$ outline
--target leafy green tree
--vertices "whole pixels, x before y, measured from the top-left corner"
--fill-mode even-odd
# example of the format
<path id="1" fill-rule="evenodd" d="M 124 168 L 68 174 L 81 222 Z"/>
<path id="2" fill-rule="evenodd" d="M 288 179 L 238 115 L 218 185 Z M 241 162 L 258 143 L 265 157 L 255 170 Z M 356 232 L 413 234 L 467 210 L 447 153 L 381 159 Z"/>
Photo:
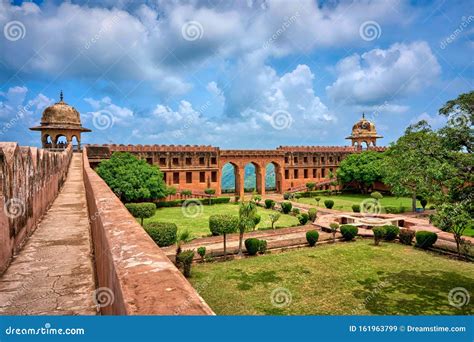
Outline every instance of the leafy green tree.
<path id="1" fill-rule="evenodd" d="M 273 214 L 269 214 L 269 216 L 271 224 L 271 227 L 274 231 L 275 227 L 275 223 L 280 219 L 281 215 L 280 213 L 275 213 Z"/>
<path id="2" fill-rule="evenodd" d="M 239 227 L 239 218 L 236 216 L 225 214 L 220 214 L 216 215 L 211 215 L 209 218 L 209 226 L 210 230 L 213 235 L 223 235 L 224 253 L 224 261 L 226 258 L 227 251 L 226 246 L 226 235 L 237 231 Z"/>
<path id="3" fill-rule="evenodd" d="M 164 198 L 170 193 L 163 179 L 163 176 L 158 167 L 150 165 L 144 160 L 138 158 L 127 152 L 114 152 L 109 160 L 103 160 L 95 170 L 99 175 L 108 185 L 117 196 L 124 202 L 141 201 Z"/>
<path id="4" fill-rule="evenodd" d="M 383 158 L 383 154 L 375 151 L 364 151 L 364 152 L 352 154 L 346 157 L 341 163 L 336 172 L 338 181 L 343 184 L 346 184 L 354 182 L 362 193 L 367 193 L 376 181 L 380 181 L 382 178 L 381 165 L 381 161 Z"/>
<path id="5" fill-rule="evenodd" d="M 251 200 L 247 201 L 243 200 L 240 202 L 239 209 L 239 248 L 238 255 L 241 256 L 243 255 L 242 251 L 244 232 L 253 229 L 255 226 L 255 217 L 257 214 L 257 207 L 252 198 Z"/>
<path id="6" fill-rule="evenodd" d="M 125 206 L 132 215 L 136 218 L 140 218 L 141 220 L 141 224 L 143 227 L 143 222 L 145 218 L 149 218 L 153 217 L 156 211 L 156 205 L 153 203 L 129 203 L 125 204 Z"/>
<path id="7" fill-rule="evenodd" d="M 313 191 L 315 189 L 316 183 L 312 182 L 307 182 L 306 185 L 307 191 Z"/>

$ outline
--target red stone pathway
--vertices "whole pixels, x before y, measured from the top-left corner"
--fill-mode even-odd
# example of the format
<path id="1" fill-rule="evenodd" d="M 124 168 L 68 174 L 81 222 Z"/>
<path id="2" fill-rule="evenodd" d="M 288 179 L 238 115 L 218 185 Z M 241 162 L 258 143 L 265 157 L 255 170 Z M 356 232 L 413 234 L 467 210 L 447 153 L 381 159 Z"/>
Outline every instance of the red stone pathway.
<path id="1" fill-rule="evenodd" d="M 0 314 L 15 315 L 92 315 L 96 314 L 95 307 L 92 299 L 95 287 L 93 271 L 89 225 L 82 173 L 82 155 L 75 153 L 71 161 L 66 182 L 52 206 L 45 215 L 34 233 L 0 279 Z"/>

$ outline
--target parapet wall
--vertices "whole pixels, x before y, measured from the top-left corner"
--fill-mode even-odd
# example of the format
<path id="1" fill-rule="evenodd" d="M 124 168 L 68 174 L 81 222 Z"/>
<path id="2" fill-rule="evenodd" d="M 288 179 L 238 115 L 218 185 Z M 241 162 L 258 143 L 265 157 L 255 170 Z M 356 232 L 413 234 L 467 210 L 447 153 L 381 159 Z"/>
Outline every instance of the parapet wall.
<path id="1" fill-rule="evenodd" d="M 0 275 L 7 267 L 11 258 L 21 247 L 26 238 L 34 231 L 38 222 L 54 200 L 66 178 L 68 169 L 72 154 L 71 146 L 61 152 L 53 152 L 33 147 L 20 147 L 17 143 L 9 142 L 0 142 Z"/>
<path id="2" fill-rule="evenodd" d="M 111 315 L 212 315 L 213 312 L 181 273 L 130 214 L 118 198 L 90 166 L 86 150 L 83 151 L 84 164 L 84 179 L 94 248 L 98 293 L 99 298 L 102 290 L 111 304 L 101 308 L 102 314 Z"/>

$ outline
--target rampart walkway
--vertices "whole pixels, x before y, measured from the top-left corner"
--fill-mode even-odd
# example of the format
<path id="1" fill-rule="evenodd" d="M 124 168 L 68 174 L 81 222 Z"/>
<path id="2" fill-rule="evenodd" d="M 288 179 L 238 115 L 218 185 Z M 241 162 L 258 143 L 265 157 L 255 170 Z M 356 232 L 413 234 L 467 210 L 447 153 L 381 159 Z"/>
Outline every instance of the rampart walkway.
<path id="1" fill-rule="evenodd" d="M 93 301 L 93 292 L 95 288 L 91 249 L 91 241 L 82 170 L 82 154 L 73 154 L 66 181 L 58 196 L 31 237 L 0 279 L 0 314 L 21 315 L 39 315 L 43 314 L 54 315 L 94 315 L 96 311 Z"/>

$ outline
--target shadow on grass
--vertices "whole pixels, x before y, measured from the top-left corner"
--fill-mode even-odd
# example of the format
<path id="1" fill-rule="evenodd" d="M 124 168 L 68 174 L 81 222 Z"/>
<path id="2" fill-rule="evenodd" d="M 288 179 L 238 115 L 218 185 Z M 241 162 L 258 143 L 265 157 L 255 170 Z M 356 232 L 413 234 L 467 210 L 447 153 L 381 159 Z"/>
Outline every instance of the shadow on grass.
<path id="1" fill-rule="evenodd" d="M 473 279 L 453 272 L 439 271 L 402 271 L 397 273 L 379 272 L 379 279 L 370 278 L 359 282 L 365 288 L 361 291 L 359 290 L 352 292 L 355 297 L 363 300 L 365 307 L 370 313 L 380 315 L 398 314 L 407 315 L 430 315 L 434 314 L 461 315 L 470 315 L 474 314 L 474 294 L 472 293 L 474 283 Z M 471 300 L 459 308 L 453 306 L 449 304 L 448 295 L 453 288 L 465 288 L 470 294 Z"/>
<path id="2" fill-rule="evenodd" d="M 264 271 L 248 274 L 250 273 L 245 272 L 240 269 L 235 269 L 237 270 L 233 270 L 233 274 L 230 275 L 226 278 L 239 281 L 239 284 L 237 284 L 237 288 L 244 291 L 252 289 L 254 285 L 259 283 L 262 284 L 273 283 L 283 279 L 277 276 L 275 271 Z"/>

